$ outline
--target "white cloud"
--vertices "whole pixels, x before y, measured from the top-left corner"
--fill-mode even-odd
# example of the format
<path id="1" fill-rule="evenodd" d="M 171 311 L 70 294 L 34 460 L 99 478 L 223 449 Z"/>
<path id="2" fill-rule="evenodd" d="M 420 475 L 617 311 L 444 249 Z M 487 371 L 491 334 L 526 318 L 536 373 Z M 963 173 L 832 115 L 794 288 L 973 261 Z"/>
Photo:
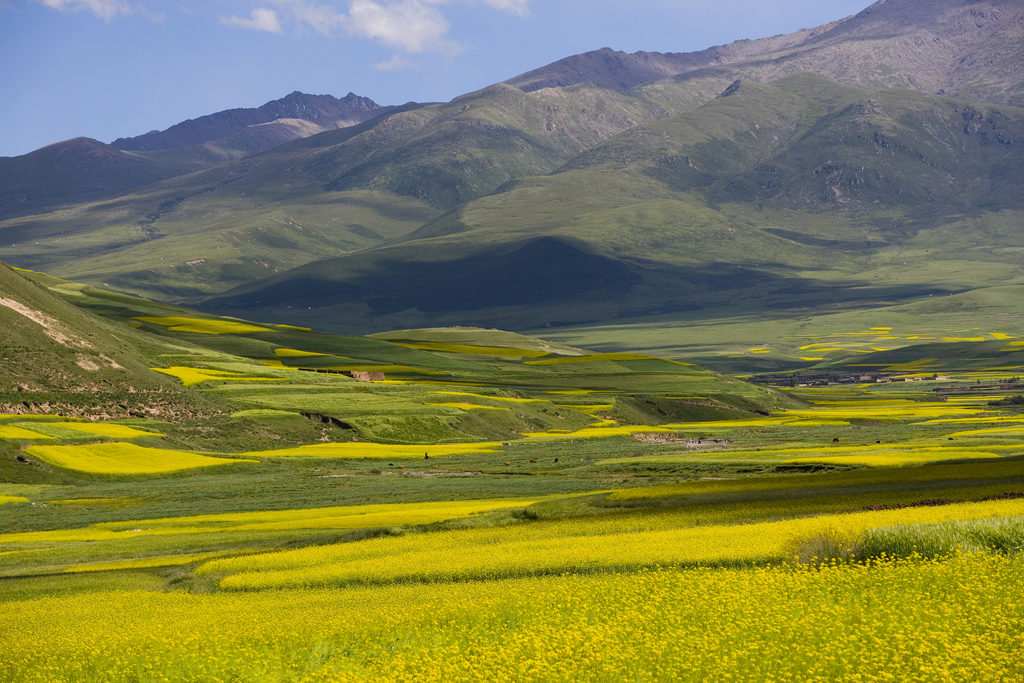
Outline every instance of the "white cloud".
<path id="1" fill-rule="evenodd" d="M 438 6 L 456 3 L 480 3 L 496 10 L 520 16 L 528 16 L 528 0 L 350 0 L 347 14 L 328 4 L 317 4 L 315 0 L 263 0 L 277 9 L 258 9 L 253 11 L 251 19 L 237 17 L 221 18 L 222 23 L 245 28 L 278 33 L 282 32 L 282 23 L 288 22 L 309 28 L 316 32 L 329 37 L 342 34 L 364 38 L 395 50 L 396 54 L 391 60 L 377 64 L 375 68 L 383 70 L 397 70 L 415 67 L 404 55 L 433 52 L 454 56 L 465 49 L 458 43 L 447 38 L 451 25 Z M 38 0 L 46 2 L 95 2 L 116 0 Z"/>
<path id="2" fill-rule="evenodd" d="M 273 4 L 287 17 L 294 22 L 307 25 L 317 32 L 327 36 L 332 36 L 347 23 L 348 17 L 329 6 L 310 3 L 305 0 L 272 0 Z"/>
<path id="3" fill-rule="evenodd" d="M 353 0 L 350 5 L 348 19 L 345 23 L 345 30 L 350 34 L 372 39 L 384 45 L 410 53 L 433 51 L 452 54 L 461 50 L 458 46 L 444 37 L 451 25 L 439 10 L 420 0 L 402 0 L 383 5 L 373 0 Z"/>
<path id="4" fill-rule="evenodd" d="M 254 9 L 251 13 L 251 18 L 247 19 L 236 16 L 220 18 L 221 23 L 227 25 L 258 31 L 262 31 L 274 33 L 283 33 L 282 28 L 276 10 L 259 8 L 261 9 Z"/>
<path id="5" fill-rule="evenodd" d="M 109 21 L 119 14 L 130 14 L 133 10 L 121 0 L 36 0 L 45 6 L 62 11 L 73 11 L 88 10 L 105 21 Z"/>

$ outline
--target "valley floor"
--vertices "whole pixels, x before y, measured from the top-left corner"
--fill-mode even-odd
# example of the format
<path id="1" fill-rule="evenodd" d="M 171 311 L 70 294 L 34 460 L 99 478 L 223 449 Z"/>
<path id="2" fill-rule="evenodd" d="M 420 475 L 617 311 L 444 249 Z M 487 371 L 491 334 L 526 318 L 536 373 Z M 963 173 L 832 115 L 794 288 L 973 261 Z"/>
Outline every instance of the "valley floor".
<path id="1" fill-rule="evenodd" d="M 32 392 L 2 393 L 0 515 L 0 678 L 6 681 L 229 681 L 1015 680 L 1024 674 L 1019 657 L 1024 629 L 1024 417 L 1019 400 L 1015 338 L 933 344 L 925 361 L 868 356 L 887 381 L 800 386 L 759 385 L 637 352 L 597 353 L 493 330 L 407 330 L 368 339 L 206 316 L 110 294 L 104 315 L 150 335 L 157 370 L 207 413 L 197 417 L 141 416 L 148 394 L 125 398 L 128 414 L 99 416 L 74 392 L 30 411 Z M 971 344 L 998 344 L 1003 351 L 987 359 Z"/>

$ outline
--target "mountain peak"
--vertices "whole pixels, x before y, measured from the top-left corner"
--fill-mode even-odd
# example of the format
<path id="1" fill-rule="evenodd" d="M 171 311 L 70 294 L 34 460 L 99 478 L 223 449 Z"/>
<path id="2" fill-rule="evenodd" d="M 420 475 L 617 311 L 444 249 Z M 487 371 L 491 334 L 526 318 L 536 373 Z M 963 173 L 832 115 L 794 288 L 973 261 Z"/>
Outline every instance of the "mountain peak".
<path id="1" fill-rule="evenodd" d="M 127 151 L 155 151 L 205 143 L 225 137 L 247 127 L 283 119 L 300 119 L 310 121 L 342 119 L 364 120 L 382 107 L 368 98 L 358 96 L 351 92 L 342 100 L 329 95 L 311 95 L 296 90 L 284 97 L 267 103 L 257 108 L 243 108 L 227 110 L 194 119 L 190 119 L 159 132 L 152 132 L 132 138 L 120 138 L 111 143 L 113 147 Z"/>

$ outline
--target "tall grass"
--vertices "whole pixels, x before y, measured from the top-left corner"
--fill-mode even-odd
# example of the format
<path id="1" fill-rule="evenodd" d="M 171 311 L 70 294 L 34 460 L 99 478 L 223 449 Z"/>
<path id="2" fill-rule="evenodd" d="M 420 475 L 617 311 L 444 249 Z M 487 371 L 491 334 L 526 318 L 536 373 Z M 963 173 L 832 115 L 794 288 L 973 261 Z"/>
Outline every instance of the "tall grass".
<path id="1" fill-rule="evenodd" d="M 972 553 L 977 552 L 1006 555 L 1020 555 L 1024 549 L 1024 516 L 1014 516 L 911 524 L 875 528 L 856 534 L 830 528 L 793 542 L 790 546 L 790 558 L 801 564 L 818 564 L 834 562 L 866 562 L 883 558 L 943 558 L 964 552 Z"/>
<path id="2" fill-rule="evenodd" d="M 864 533 L 860 541 L 860 558 L 874 558 L 884 556 L 909 557 L 915 554 L 926 557 L 939 557 L 948 555 L 959 550 L 970 552 L 987 552 L 1003 554 L 1017 554 L 1024 550 L 1024 516 L 1011 517 L 995 517 L 986 519 L 942 522 L 934 524 L 918 524 L 872 529 Z"/>

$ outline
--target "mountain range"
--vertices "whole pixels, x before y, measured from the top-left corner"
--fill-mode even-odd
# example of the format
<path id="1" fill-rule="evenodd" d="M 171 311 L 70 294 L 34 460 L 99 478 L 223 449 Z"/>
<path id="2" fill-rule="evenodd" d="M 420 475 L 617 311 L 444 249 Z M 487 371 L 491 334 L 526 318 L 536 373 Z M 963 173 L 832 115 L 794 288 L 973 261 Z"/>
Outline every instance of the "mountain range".
<path id="1" fill-rule="evenodd" d="M 0 162 L 0 259 L 75 280 L 236 315 L 261 315 L 337 331 L 364 333 L 392 327 L 469 323 L 518 329 L 692 315 L 697 311 L 845 311 L 911 305 L 937 295 L 961 297 L 1020 285 L 1022 146 L 1024 135 L 1024 4 L 1000 0 L 883 0 L 854 16 L 793 34 L 739 42 L 694 53 L 620 53 L 608 48 L 567 58 L 442 104 L 384 107 L 352 94 L 343 99 L 297 93 L 259 108 L 223 112 L 108 145 L 87 139 L 72 140 Z"/>

